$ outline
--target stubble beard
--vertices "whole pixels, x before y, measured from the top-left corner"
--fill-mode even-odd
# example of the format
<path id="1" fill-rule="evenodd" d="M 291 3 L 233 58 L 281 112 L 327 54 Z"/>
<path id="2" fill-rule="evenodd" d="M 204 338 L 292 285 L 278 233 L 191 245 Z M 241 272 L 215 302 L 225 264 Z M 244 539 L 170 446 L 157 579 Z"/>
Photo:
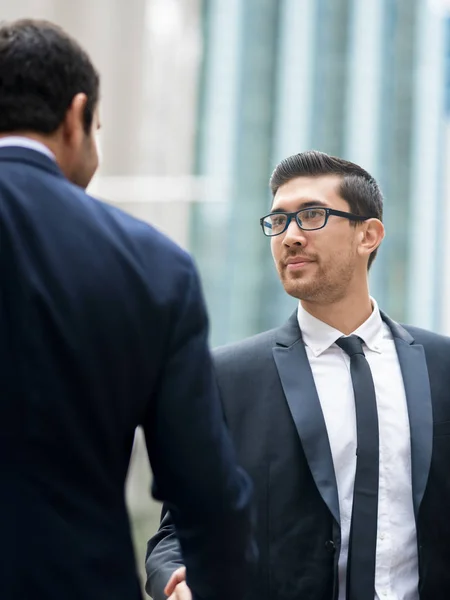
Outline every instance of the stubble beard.
<path id="1" fill-rule="evenodd" d="M 352 265 L 348 263 L 342 265 L 337 269 L 330 266 L 326 268 L 316 263 L 316 271 L 313 277 L 302 273 L 295 274 L 288 272 L 286 267 L 280 275 L 285 291 L 291 296 L 299 300 L 319 304 L 332 304 L 341 300 L 346 294 L 354 271 Z"/>

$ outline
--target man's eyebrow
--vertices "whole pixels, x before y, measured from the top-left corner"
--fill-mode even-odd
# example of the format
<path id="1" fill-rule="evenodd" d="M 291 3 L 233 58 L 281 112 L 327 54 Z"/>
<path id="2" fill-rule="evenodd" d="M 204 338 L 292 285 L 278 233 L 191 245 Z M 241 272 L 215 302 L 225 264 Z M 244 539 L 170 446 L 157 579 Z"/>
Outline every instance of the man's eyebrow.
<path id="1" fill-rule="evenodd" d="M 297 211 L 305 208 L 318 207 L 328 207 L 328 203 L 318 200 L 312 200 L 308 200 L 300 201 L 299 205 L 298 206 Z M 273 208 L 271 212 L 275 213 L 282 212 L 290 212 L 286 210 L 282 206 L 274 209 Z"/>

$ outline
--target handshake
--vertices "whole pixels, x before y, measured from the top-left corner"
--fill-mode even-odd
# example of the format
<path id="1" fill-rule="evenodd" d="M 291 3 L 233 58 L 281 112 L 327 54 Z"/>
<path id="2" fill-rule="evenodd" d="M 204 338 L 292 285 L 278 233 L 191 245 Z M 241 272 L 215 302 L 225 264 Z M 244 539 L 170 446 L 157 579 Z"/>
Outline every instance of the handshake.
<path id="1" fill-rule="evenodd" d="M 183 566 L 174 571 L 167 584 L 164 590 L 165 594 L 168 596 L 168 600 L 192 600 L 192 595 L 190 590 L 186 583 L 186 568 Z"/>

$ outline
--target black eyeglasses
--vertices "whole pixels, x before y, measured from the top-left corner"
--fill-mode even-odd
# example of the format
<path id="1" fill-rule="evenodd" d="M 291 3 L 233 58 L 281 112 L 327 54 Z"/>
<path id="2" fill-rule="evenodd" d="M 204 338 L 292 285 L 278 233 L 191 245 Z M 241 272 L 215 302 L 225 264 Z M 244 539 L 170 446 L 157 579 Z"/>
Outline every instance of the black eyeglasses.
<path id="1" fill-rule="evenodd" d="M 292 219 L 295 218 L 297 224 L 300 229 L 308 231 L 317 230 L 326 226 L 330 215 L 341 217 L 353 221 L 364 221 L 372 217 L 358 215 L 329 208 L 317 207 L 305 208 L 293 213 L 281 212 L 275 212 L 265 216 L 260 219 L 260 223 L 264 234 L 270 237 L 282 234 L 288 227 Z"/>

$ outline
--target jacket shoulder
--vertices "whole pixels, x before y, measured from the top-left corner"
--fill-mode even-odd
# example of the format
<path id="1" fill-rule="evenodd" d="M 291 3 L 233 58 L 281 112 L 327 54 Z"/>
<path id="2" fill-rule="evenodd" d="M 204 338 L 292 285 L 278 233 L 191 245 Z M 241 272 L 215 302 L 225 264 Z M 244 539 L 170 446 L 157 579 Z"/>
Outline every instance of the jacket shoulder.
<path id="1" fill-rule="evenodd" d="M 425 347 L 439 348 L 446 349 L 450 352 L 450 337 L 421 328 L 413 326 L 407 325 L 402 325 L 410 334 L 414 338 L 415 342 L 421 344 Z"/>
<path id="2" fill-rule="evenodd" d="M 272 355 L 272 349 L 276 343 L 276 335 L 279 328 L 275 328 L 255 335 L 240 341 L 218 347 L 213 350 L 213 356 L 216 366 L 220 368 L 251 363 L 256 363 L 261 359 Z"/>
<path id="3" fill-rule="evenodd" d="M 128 238 L 130 249 L 147 253 L 151 251 L 159 253 L 158 259 L 165 258 L 172 258 L 185 264 L 190 264 L 192 260 L 189 254 L 167 236 L 152 225 L 136 218 L 120 209 L 104 202 L 90 197 L 94 202 L 97 210 L 103 214 L 105 220 L 111 228 L 123 238 Z"/>

